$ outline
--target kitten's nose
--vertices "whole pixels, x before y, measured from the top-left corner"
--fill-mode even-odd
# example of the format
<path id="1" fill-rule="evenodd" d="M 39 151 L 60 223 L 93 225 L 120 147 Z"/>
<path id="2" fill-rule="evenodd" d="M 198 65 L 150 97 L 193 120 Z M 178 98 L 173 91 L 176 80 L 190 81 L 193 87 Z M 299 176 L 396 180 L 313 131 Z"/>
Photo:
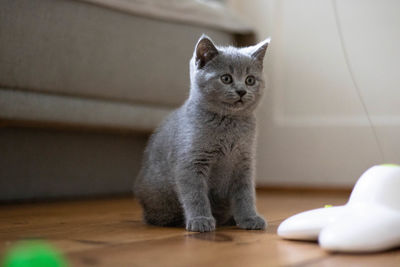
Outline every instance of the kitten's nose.
<path id="1" fill-rule="evenodd" d="M 236 93 L 241 97 L 245 95 L 247 93 L 246 90 L 236 90 Z"/>

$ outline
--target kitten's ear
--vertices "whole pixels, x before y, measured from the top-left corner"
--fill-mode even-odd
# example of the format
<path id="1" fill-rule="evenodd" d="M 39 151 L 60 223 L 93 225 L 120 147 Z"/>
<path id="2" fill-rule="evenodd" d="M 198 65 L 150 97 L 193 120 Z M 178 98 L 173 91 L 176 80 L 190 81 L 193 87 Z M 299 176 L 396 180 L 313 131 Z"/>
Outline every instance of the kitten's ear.
<path id="1" fill-rule="evenodd" d="M 196 60 L 196 64 L 198 68 L 202 68 L 203 67 L 211 60 L 216 56 L 218 55 L 218 51 L 209 37 L 203 34 L 200 38 L 196 46 L 195 50 Z"/>
<path id="2" fill-rule="evenodd" d="M 271 40 L 271 39 L 269 36 L 267 39 L 261 42 L 256 45 L 255 44 L 255 49 L 252 53 L 251 56 L 257 60 L 262 63 L 268 46 Z"/>

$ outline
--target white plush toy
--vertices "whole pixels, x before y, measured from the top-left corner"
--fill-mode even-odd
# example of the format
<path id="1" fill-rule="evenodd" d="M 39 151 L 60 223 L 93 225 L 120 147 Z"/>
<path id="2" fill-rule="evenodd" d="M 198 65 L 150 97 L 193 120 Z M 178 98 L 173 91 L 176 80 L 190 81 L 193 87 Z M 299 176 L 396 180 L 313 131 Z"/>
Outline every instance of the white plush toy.
<path id="1" fill-rule="evenodd" d="M 322 248 L 329 251 L 348 252 L 373 252 L 385 250 L 396 247 L 400 247 L 400 165 L 390 164 L 373 166 L 362 175 L 357 182 L 346 205 L 342 206 L 323 208 L 308 211 L 292 216 L 281 223 L 278 229 L 278 235 L 286 239 L 303 240 L 317 240 Z"/>

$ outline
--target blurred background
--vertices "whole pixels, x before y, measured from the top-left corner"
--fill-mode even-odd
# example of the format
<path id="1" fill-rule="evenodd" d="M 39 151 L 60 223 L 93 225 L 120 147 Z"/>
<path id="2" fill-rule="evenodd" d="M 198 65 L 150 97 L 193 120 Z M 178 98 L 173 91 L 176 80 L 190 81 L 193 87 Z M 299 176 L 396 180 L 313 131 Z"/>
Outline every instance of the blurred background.
<path id="1" fill-rule="evenodd" d="M 375 164 L 400 162 L 400 16 L 400 2 L 393 0 L 273 0 L 227 1 L 207 0 L 2 0 L 0 4 L 0 200 L 5 201 L 130 193 L 132 183 L 139 169 L 143 150 L 149 135 L 163 118 L 187 99 L 189 88 L 189 62 L 196 42 L 202 33 L 209 35 L 217 44 L 246 46 L 271 36 L 272 40 L 265 59 L 265 73 L 268 87 L 258 111 L 257 166 L 256 180 L 259 187 L 328 188 L 351 188 L 364 170 Z"/>

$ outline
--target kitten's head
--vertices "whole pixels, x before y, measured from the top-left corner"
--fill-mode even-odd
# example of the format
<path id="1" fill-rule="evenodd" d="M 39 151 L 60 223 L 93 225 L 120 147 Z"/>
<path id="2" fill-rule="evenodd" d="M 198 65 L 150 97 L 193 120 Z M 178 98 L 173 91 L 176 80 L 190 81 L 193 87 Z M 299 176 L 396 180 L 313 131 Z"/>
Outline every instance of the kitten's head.
<path id="1" fill-rule="evenodd" d="M 264 82 L 262 74 L 263 64 L 263 60 L 270 38 L 254 46 L 242 48 L 228 47 L 216 47 L 208 36 L 203 35 L 196 45 L 193 56 L 190 63 L 190 68 L 191 88 L 190 99 L 201 105 L 205 108 L 212 111 L 225 114 L 243 114 L 253 111 L 260 99 L 264 88 Z"/>

